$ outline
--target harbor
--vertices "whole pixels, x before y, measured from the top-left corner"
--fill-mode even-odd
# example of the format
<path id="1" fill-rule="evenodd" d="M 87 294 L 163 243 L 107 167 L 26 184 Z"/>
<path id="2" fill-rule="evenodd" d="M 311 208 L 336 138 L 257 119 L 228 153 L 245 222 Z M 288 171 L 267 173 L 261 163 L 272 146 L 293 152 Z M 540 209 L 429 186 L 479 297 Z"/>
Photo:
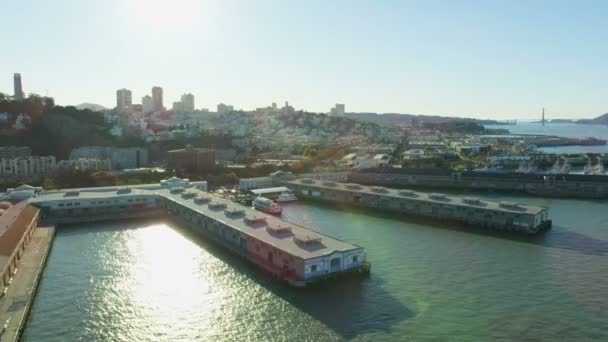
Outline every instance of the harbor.
<path id="1" fill-rule="evenodd" d="M 469 341 L 512 340 L 605 340 L 608 335 L 606 320 L 608 288 L 604 279 L 607 271 L 608 239 L 604 201 L 568 199 L 549 199 L 513 195 L 480 193 L 475 195 L 482 200 L 520 202 L 551 208 L 552 230 L 543 235 L 505 234 L 488 230 L 462 230 L 424 220 L 407 220 L 384 211 L 304 200 L 283 207 L 283 219 L 365 247 L 366 253 L 373 266 L 370 276 L 361 280 L 350 277 L 301 290 L 273 281 L 241 257 L 209 239 L 199 238 L 185 225 L 162 220 L 111 221 L 59 226 L 22 341 L 124 340 L 135 341 L 172 340 L 233 341 L 242 339 L 245 331 L 252 340 L 371 341 L 398 341 L 407 335 L 413 340 L 453 340 L 454 336 Z M 541 322 L 528 317 L 542 317 Z"/>

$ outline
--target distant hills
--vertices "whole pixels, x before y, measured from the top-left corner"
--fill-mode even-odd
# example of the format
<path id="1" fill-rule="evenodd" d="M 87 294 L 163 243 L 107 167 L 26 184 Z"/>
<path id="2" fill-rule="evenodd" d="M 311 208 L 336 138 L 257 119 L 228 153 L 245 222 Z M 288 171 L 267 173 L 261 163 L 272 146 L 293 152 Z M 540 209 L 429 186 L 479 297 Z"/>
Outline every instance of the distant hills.
<path id="1" fill-rule="evenodd" d="M 468 118 L 425 115 L 406 114 L 394 113 L 386 113 L 382 114 L 374 113 L 346 113 L 345 117 L 352 119 L 365 122 L 373 123 L 384 126 L 404 125 L 421 124 L 425 123 L 432 124 L 439 124 L 448 123 L 456 121 L 469 121 L 478 123 L 484 125 L 494 125 L 503 124 L 503 122 L 494 120 L 483 120 Z"/>
<path id="2" fill-rule="evenodd" d="M 82 110 L 87 109 L 92 111 L 101 112 L 110 110 L 110 109 L 98 104 L 92 103 L 82 103 L 80 104 L 75 106 L 77 109 Z"/>
<path id="3" fill-rule="evenodd" d="M 576 123 L 581 124 L 599 124 L 608 125 L 608 113 L 607 113 L 592 119 L 583 119 L 576 121 Z"/>

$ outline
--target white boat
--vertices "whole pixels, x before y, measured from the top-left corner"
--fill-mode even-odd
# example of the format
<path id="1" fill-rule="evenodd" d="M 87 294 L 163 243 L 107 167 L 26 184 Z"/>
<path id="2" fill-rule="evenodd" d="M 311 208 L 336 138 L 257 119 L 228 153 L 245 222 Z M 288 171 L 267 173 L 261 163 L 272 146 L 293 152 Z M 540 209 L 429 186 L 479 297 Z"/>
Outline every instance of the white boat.
<path id="1" fill-rule="evenodd" d="M 273 201 L 267 198 L 259 196 L 260 197 L 255 198 L 253 202 L 253 205 L 255 209 L 274 215 L 280 215 L 282 211 L 282 207 Z"/>
<path id="2" fill-rule="evenodd" d="M 291 202 L 296 201 L 299 199 L 290 191 L 284 191 L 286 192 L 282 192 L 277 198 L 276 201 L 279 202 Z"/>

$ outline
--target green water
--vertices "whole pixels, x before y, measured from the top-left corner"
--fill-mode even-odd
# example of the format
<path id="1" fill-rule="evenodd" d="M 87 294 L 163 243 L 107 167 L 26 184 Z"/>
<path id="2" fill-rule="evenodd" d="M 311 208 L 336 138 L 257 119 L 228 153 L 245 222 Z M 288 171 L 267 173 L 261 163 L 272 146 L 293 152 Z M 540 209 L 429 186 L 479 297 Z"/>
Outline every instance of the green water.
<path id="1" fill-rule="evenodd" d="M 370 278 L 344 280 L 302 290 L 290 288 L 269 280 L 246 262 L 190 234 L 180 227 L 159 222 L 134 222 L 65 227 L 59 228 L 23 339 L 27 341 L 328 341 L 336 340 L 391 341 L 447 340 L 458 341 L 521 340 L 608 340 L 608 202 L 546 199 L 502 196 L 507 200 L 550 206 L 555 228 L 544 235 L 531 238 L 487 233 L 371 212 L 306 203 L 291 205 L 284 210 L 284 218 L 366 247 L 372 270 Z"/>

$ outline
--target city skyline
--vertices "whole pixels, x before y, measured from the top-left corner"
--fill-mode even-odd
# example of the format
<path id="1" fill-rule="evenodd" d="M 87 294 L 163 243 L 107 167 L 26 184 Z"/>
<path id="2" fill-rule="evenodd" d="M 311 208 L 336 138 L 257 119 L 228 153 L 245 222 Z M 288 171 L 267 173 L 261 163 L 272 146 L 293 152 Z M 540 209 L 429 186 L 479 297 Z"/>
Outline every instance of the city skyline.
<path id="1" fill-rule="evenodd" d="M 539 119 L 541 108 L 546 107 L 548 118 L 590 118 L 608 112 L 605 61 L 608 51 L 604 42 L 608 32 L 602 24 L 608 5 L 598 1 L 582 6 L 561 2 L 538 1 L 533 4 L 501 4 L 483 5 L 462 1 L 446 4 L 437 2 L 401 3 L 382 1 L 371 4 L 337 1 L 330 4 L 315 1 L 293 6 L 275 1 L 263 1 L 252 4 L 241 1 L 205 1 L 182 0 L 174 2 L 129 0 L 99 3 L 85 1 L 67 6 L 33 1 L 25 4 L 8 3 L 0 17 L 8 27 L 21 27 L 21 34 L 8 36 L 5 46 L 10 53 L 0 55 L 0 92 L 11 93 L 13 72 L 22 74 L 24 92 L 53 96 L 59 105 L 91 102 L 113 108 L 116 89 L 130 88 L 135 99 L 141 99 L 153 85 L 162 86 L 165 108 L 185 93 L 192 93 L 197 100 L 197 108 L 214 108 L 219 103 L 233 104 L 237 108 L 251 109 L 289 100 L 295 107 L 315 112 L 326 112 L 337 103 L 346 103 L 350 112 L 387 112 L 503 119 Z M 37 28 L 43 27 L 52 39 L 42 40 Z M 40 25 L 30 26 L 22 23 L 32 20 Z M 87 13 L 96 13 L 94 21 L 87 17 Z"/>

